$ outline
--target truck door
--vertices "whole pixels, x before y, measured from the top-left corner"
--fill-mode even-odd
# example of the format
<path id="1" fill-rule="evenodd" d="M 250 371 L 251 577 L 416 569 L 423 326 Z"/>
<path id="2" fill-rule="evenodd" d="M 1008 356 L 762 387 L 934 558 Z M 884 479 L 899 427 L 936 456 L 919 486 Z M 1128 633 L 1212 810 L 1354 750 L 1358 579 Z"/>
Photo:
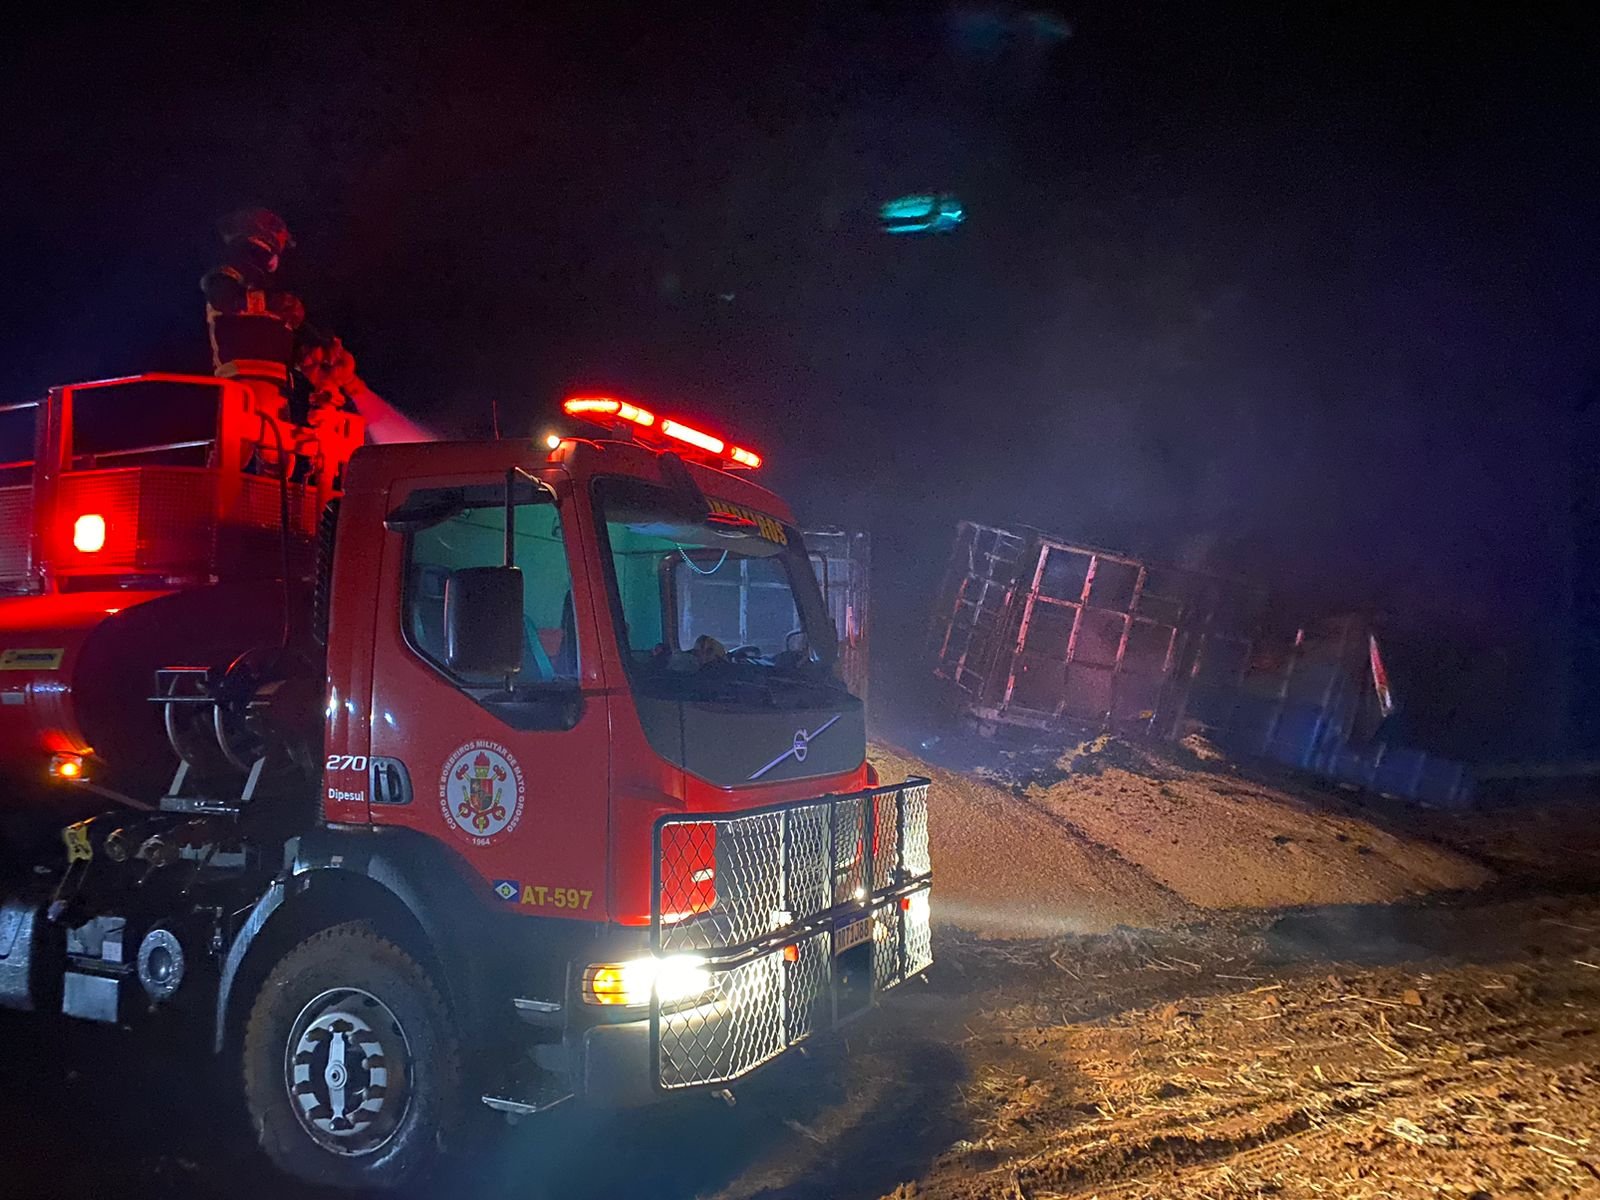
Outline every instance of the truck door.
<path id="1" fill-rule="evenodd" d="M 505 477 L 491 475 L 465 480 L 423 480 L 392 489 L 378 602 L 371 710 L 371 821 L 417 829 L 458 850 L 482 879 L 485 895 L 509 908 L 537 915 L 605 919 L 609 718 L 599 665 L 593 607 L 569 487 L 560 501 L 524 480 L 513 494 L 512 557 L 522 576 L 524 590 L 522 668 L 511 678 L 476 678 L 450 668 L 446 643 L 445 596 L 455 570 L 504 564 L 507 554 Z"/>

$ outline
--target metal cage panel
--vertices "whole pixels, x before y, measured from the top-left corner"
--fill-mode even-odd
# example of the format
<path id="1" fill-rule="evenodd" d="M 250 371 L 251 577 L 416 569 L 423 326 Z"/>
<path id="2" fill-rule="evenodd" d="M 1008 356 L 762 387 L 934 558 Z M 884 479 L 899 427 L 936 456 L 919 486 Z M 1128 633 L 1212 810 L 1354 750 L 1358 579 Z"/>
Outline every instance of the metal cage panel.
<path id="1" fill-rule="evenodd" d="M 651 1002 L 652 1050 L 658 1087 L 669 1089 L 724 1083 L 742 1076 L 790 1047 L 863 1011 L 877 995 L 932 965 L 927 780 L 911 780 L 897 785 L 721 816 L 701 813 L 664 817 L 655 828 L 651 939 L 653 951 L 662 957 L 691 954 L 703 960 L 710 980 L 704 993 L 674 1006 Z"/>
<path id="2" fill-rule="evenodd" d="M 936 675 L 950 682 L 955 707 L 981 722 L 1050 728 L 1070 723 L 1134 726 L 1165 737 L 1189 714 L 1217 727 L 1228 722 L 1224 704 L 1211 702 L 1211 681 L 1223 662 L 1234 664 L 1223 690 L 1235 687 L 1266 597 L 1263 590 L 1226 578 L 1152 564 L 1131 557 L 1071 543 L 1033 529 L 1006 530 L 961 521 L 936 616 L 931 645 Z"/>

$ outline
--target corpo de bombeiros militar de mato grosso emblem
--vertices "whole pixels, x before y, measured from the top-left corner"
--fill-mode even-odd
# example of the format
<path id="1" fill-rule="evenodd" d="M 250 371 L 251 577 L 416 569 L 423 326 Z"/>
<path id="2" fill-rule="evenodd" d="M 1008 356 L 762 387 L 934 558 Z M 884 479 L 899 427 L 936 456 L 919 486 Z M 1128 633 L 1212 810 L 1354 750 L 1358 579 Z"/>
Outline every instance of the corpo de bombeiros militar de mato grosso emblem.
<path id="1" fill-rule="evenodd" d="M 459 748 L 446 763 L 439 782 L 441 808 L 449 823 L 476 844 L 486 844 L 515 829 L 519 823 L 524 796 L 524 781 L 522 769 L 508 749 L 493 741 L 473 741 Z"/>

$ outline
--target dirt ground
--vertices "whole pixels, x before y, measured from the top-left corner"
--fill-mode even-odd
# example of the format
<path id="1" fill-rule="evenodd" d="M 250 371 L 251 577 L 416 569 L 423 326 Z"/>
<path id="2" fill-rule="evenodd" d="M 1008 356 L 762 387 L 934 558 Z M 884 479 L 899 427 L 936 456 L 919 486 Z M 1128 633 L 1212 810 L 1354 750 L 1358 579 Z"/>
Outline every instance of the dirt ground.
<path id="1" fill-rule="evenodd" d="M 1159 927 L 1209 911 L 1337 903 L 1376 903 L 1436 892 L 1481 887 L 1496 875 L 1483 861 L 1460 854 L 1430 832 L 1392 828 L 1382 810 L 1351 794 L 1309 784 L 1285 773 L 1249 774 L 1212 755 L 1100 737 L 1061 753 L 1025 755 L 995 751 L 960 770 L 935 764 L 882 744 L 873 746 L 871 756 L 885 780 L 921 775 L 932 779 L 930 819 L 941 919 L 993 937 L 1104 931 L 1120 926 Z"/>
<path id="2" fill-rule="evenodd" d="M 1072 959 L 1040 946 L 1012 952 L 980 943 L 963 948 L 985 972 L 1004 976 L 960 1046 L 970 1069 L 958 1093 L 969 1129 L 918 1176 L 890 1194 L 950 1200 L 1101 1196 L 1459 1197 L 1600 1195 L 1600 904 L 1544 900 L 1455 909 L 1346 909 L 1302 912 L 1249 930 L 1136 938 Z"/>
<path id="3" fill-rule="evenodd" d="M 704 1096 L 622 1116 L 562 1110 L 497 1138 L 445 1183 L 417 1194 L 527 1199 L 630 1196 L 715 1200 L 1047 1200 L 1054 1197 L 1600 1197 L 1600 830 L 1586 792 L 1459 814 L 1431 812 L 1118 745 L 1083 753 L 956 770 L 881 752 L 879 770 L 926 769 L 935 778 L 936 964 L 928 978 L 891 993 L 877 1013 L 741 1084 L 734 1107 Z M 276 1178 L 254 1153 L 228 1079 L 206 1058 L 144 1034 L 0 1014 L 0 1198 L 117 1194 L 262 1200 L 308 1195 Z"/>
<path id="4" fill-rule="evenodd" d="M 998 941 L 947 930 L 938 939 L 938 971 L 847 1032 L 739 1087 L 735 1108 L 702 1098 L 623 1118 L 569 1112 L 509 1133 L 435 1195 L 502 1197 L 704 1197 L 708 1200 L 1120 1197 L 1411 1197 L 1600 1196 L 1600 897 L 1570 896 L 1322 908 L 1240 917 L 1165 931 Z M 256 1159 L 224 1085 L 191 1055 L 155 1053 L 120 1031 L 64 1026 L 59 1040 L 11 1019 L 0 1023 L 6 1063 L 0 1115 L 8 1198 L 98 1193 L 248 1199 L 308 1195 L 278 1180 Z"/>

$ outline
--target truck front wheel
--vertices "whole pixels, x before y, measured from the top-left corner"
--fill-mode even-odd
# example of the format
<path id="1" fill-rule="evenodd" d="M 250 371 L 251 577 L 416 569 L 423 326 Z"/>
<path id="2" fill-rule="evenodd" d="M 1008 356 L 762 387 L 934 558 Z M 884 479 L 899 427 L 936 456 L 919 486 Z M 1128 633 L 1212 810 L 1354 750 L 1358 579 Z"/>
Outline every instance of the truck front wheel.
<path id="1" fill-rule="evenodd" d="M 250 1011 L 243 1043 L 243 1077 L 248 1112 L 263 1151 L 286 1173 L 312 1184 L 383 1189 L 419 1180 L 427 1174 L 463 1119 L 461 1046 L 439 993 L 414 957 L 360 921 L 321 930 L 288 952 L 267 975 Z"/>

